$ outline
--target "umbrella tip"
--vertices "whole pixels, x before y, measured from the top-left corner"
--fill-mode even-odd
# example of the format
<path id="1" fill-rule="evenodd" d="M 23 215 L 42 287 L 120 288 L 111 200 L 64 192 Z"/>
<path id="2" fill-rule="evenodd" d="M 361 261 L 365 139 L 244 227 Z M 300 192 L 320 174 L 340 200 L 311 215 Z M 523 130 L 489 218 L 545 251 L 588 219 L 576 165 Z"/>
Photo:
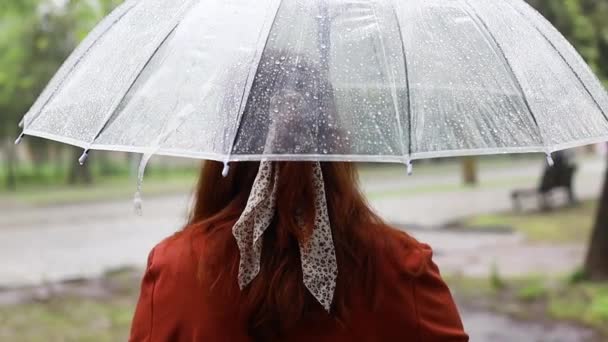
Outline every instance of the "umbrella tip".
<path id="1" fill-rule="evenodd" d="M 141 195 L 142 194 L 138 191 L 135 196 L 133 201 L 135 214 L 138 216 L 143 216 L 143 201 Z"/>
<path id="2" fill-rule="evenodd" d="M 82 166 L 85 164 L 88 158 L 89 150 L 85 150 L 81 156 L 78 160 L 79 164 Z"/>
<path id="3" fill-rule="evenodd" d="M 23 133 L 21 133 L 17 139 L 16 139 L 14 143 L 16 144 L 14 145 L 19 145 L 22 141 L 23 137 L 24 139 L 25 134 Z"/>
<path id="4" fill-rule="evenodd" d="M 229 173 L 230 169 L 229 163 L 228 162 L 224 162 L 224 166 L 222 171 L 222 175 L 223 177 L 227 177 Z"/>
<path id="5" fill-rule="evenodd" d="M 407 164 L 407 172 L 408 176 L 411 176 L 413 173 L 413 165 L 411 160 L 408 160 L 406 166 Z"/>
<path id="6" fill-rule="evenodd" d="M 551 167 L 555 166 L 553 165 L 555 164 L 551 154 L 549 153 L 548 152 L 546 156 L 547 162 L 547 164 Z"/>

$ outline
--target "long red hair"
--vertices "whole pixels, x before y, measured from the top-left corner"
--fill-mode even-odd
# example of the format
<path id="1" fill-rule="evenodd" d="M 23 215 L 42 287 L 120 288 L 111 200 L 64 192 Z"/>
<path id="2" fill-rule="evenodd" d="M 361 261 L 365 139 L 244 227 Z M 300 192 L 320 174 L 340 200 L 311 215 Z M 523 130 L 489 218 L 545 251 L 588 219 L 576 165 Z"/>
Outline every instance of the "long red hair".
<path id="1" fill-rule="evenodd" d="M 265 341 L 277 340 L 296 326 L 297 322 L 311 314 L 323 314 L 323 309 L 306 289 L 302 279 L 298 241 L 304 241 L 310 237 L 315 218 L 312 164 L 307 162 L 276 162 L 280 175 L 277 190 L 277 208 L 273 222 L 264 236 L 260 273 L 250 285 L 238 294 L 221 292 L 233 288 L 237 281 L 239 254 L 231 229 L 244 209 L 259 167 L 258 162 L 241 162 L 233 164 L 227 177 L 221 177 L 222 164 L 215 162 L 206 162 L 202 170 L 188 229 L 203 230 L 208 238 L 200 263 L 200 279 L 205 286 L 210 286 L 220 297 L 228 299 L 239 297 L 238 306 L 245 316 L 250 336 L 256 340 Z M 339 274 L 330 319 L 346 322 L 349 312 L 350 284 L 358 284 L 369 296 L 368 304 L 373 307 L 375 290 L 376 248 L 374 242 L 378 240 L 379 229 L 387 229 L 382 221 L 369 207 L 359 189 L 356 169 L 352 163 L 322 163 L 328 209 L 338 264 Z M 295 219 L 297 213 L 303 217 L 304 227 L 298 225 Z"/>

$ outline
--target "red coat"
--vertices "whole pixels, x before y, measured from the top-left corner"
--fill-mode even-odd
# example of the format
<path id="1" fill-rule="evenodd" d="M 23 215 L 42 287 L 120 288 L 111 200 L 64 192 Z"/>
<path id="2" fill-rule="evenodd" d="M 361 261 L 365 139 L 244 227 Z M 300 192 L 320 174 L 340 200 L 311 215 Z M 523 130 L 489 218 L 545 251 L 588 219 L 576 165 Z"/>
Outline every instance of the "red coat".
<path id="1" fill-rule="evenodd" d="M 363 305 L 357 306 L 355 301 L 349 316 L 350 322 L 335 323 L 304 321 L 285 341 L 429 341 L 468 341 L 468 337 L 464 332 L 460 317 L 449 290 L 441 278 L 437 267 L 432 261 L 432 252 L 429 246 L 415 242 L 415 245 L 397 251 L 400 264 L 389 262 L 379 271 L 381 284 L 377 284 L 382 294 L 378 308 L 372 313 L 365 310 Z M 156 246 L 150 254 L 146 273 L 143 279 L 140 297 L 133 322 L 130 341 L 136 342 L 145 341 L 173 341 L 184 342 L 213 341 L 248 342 L 253 341 L 247 336 L 246 322 L 237 315 L 217 315 L 219 306 L 228 302 L 221 298 L 211 301 L 197 278 L 200 257 L 196 255 L 205 248 L 205 234 L 177 234 Z M 413 240 L 401 233 L 400 238 Z"/>

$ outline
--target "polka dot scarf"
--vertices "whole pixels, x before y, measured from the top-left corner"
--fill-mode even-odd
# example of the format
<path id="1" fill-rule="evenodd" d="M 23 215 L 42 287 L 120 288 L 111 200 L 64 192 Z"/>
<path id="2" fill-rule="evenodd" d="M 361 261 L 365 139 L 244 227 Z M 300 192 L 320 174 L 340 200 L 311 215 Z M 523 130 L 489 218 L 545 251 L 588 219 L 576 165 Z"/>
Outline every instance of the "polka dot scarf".
<path id="1" fill-rule="evenodd" d="M 240 258 L 238 282 L 241 289 L 249 285 L 259 272 L 263 238 L 263 234 L 272 222 L 276 209 L 276 188 L 278 183 L 279 173 L 272 162 L 262 161 L 245 209 L 232 230 L 240 251 Z M 300 250 L 304 284 L 317 301 L 329 312 L 333 299 L 338 271 L 326 200 L 325 189 L 320 163 L 316 162 L 313 168 L 313 174 L 315 194 L 315 207 L 316 213 L 312 237 L 305 243 L 300 242 Z"/>

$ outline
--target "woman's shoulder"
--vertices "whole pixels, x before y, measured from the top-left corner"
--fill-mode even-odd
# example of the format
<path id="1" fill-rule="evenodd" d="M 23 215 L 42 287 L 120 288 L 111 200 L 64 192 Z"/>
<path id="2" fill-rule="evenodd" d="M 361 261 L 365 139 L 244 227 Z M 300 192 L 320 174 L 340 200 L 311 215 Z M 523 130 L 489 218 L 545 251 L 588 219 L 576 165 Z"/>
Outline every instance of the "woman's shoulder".
<path id="1" fill-rule="evenodd" d="M 201 253 L 206 243 L 205 231 L 194 227 L 188 227 L 165 239 L 156 245 L 149 254 L 148 263 L 142 282 L 138 304 L 132 325 L 131 341 L 149 341 L 154 331 L 154 340 L 171 341 L 177 340 L 184 341 L 193 341 L 197 339 L 192 334 L 200 332 L 202 322 L 207 322 L 217 306 L 211 307 L 209 299 L 209 293 L 203 285 L 199 276 L 199 265 L 201 258 Z M 205 325 L 206 330 L 214 327 Z"/>
<path id="2" fill-rule="evenodd" d="M 382 288 L 381 301 L 384 312 L 381 316 L 391 324 L 402 327 L 411 323 L 413 334 L 418 335 L 417 341 L 467 341 L 468 337 L 464 331 L 460 317 L 449 289 L 440 274 L 439 269 L 433 261 L 433 252 L 430 246 L 417 240 L 405 232 L 392 228 L 386 227 L 381 234 L 382 247 L 380 263 Z M 390 327 L 386 327 L 387 331 L 391 332 Z M 387 319 L 392 316 L 393 320 Z"/>
<path id="3" fill-rule="evenodd" d="M 148 267 L 161 268 L 165 271 L 173 271 L 177 272 L 186 269 L 192 269 L 196 268 L 200 260 L 200 256 L 204 243 L 204 237 L 203 230 L 192 226 L 188 226 L 185 228 L 164 239 L 152 248 L 148 258 Z"/>
<path id="4" fill-rule="evenodd" d="M 212 257 L 218 257 L 224 260 L 232 259 L 233 256 L 238 255 L 237 245 L 232 236 L 232 230 L 228 229 L 235 223 L 231 221 L 227 221 L 211 226 L 204 222 L 187 225 L 182 230 L 163 240 L 152 249 L 150 256 L 154 264 L 160 267 L 175 269 L 182 271 L 193 271 L 196 275 L 200 271 L 199 267 L 203 258 L 208 259 Z"/>
<path id="5" fill-rule="evenodd" d="M 428 244 L 420 242 L 415 238 L 406 232 L 389 226 L 384 226 L 379 229 L 378 244 L 379 257 L 384 264 L 397 271 L 412 276 L 418 276 L 428 271 L 428 267 L 432 264 L 433 250 Z"/>

